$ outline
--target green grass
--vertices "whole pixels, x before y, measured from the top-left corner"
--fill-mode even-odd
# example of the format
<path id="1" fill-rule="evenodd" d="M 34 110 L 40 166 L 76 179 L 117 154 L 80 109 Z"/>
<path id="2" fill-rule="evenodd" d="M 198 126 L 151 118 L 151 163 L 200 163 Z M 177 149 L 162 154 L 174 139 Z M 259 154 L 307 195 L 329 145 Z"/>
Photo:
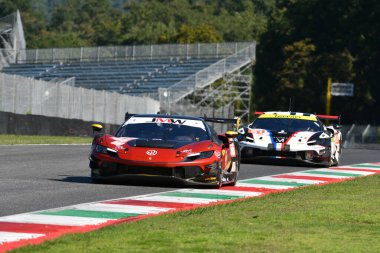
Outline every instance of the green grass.
<path id="1" fill-rule="evenodd" d="M 21 248 L 15 252 L 195 252 L 326 252 L 380 252 L 380 175 L 335 184 L 327 185 L 322 187 L 314 186 L 303 189 L 269 195 L 234 203 L 186 211 L 154 217 L 136 222 L 107 227 L 90 233 L 66 235 L 58 239 L 40 245 Z"/>
<path id="2" fill-rule="evenodd" d="M 0 135 L 0 145 L 5 145 L 28 144 L 90 144 L 93 138 L 89 137 L 78 137 L 56 136 L 39 136 L 17 135 Z"/>

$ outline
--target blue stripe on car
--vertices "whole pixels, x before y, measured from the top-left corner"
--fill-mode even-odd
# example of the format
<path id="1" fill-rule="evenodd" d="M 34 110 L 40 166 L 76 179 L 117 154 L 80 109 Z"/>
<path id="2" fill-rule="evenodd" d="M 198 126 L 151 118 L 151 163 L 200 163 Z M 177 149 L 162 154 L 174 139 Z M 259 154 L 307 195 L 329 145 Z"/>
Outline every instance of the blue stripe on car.
<path id="1" fill-rule="evenodd" d="M 273 144 L 274 148 L 274 150 L 277 150 L 276 143 L 273 138 L 272 133 L 271 131 L 267 130 L 265 130 L 269 132 L 270 140 L 271 138 L 271 143 Z"/>

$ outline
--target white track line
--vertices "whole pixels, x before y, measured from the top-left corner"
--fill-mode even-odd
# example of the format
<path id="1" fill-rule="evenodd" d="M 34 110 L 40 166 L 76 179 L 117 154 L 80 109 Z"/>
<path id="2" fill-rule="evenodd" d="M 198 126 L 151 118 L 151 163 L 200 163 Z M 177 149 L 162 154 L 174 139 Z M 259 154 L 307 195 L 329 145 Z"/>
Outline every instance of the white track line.
<path id="1" fill-rule="evenodd" d="M 0 247 L 2 243 L 8 242 L 17 241 L 25 239 L 30 239 L 37 238 L 43 236 L 45 236 L 45 234 L 38 234 L 28 233 L 10 232 L 4 232 L 0 231 Z"/>
<path id="2" fill-rule="evenodd" d="M 166 212 L 173 209 L 174 208 L 163 208 L 159 207 L 141 206 L 127 205 L 117 204 L 112 204 L 94 203 L 96 204 L 92 204 L 78 205 L 73 208 L 78 210 L 97 211 L 115 212 L 126 213 L 147 214 L 155 214 L 163 212 Z"/>
<path id="3" fill-rule="evenodd" d="M 347 179 L 353 177 L 349 175 L 341 176 L 335 175 L 319 174 L 315 174 L 300 172 L 291 172 L 293 173 L 280 174 L 283 175 L 287 175 L 300 176 L 317 177 L 315 178 L 321 177 L 321 178 L 338 179 Z"/>
<path id="4" fill-rule="evenodd" d="M 316 184 L 325 183 L 325 181 L 318 180 L 306 179 L 302 179 L 284 178 L 280 178 L 268 176 L 264 176 L 266 177 L 260 177 L 255 179 L 271 181 L 281 182 L 298 183 L 305 184 L 309 184 L 311 185 Z"/>
<path id="5" fill-rule="evenodd" d="M 241 191 L 227 190 L 223 190 L 223 188 L 219 189 L 182 189 L 177 191 L 177 192 L 192 193 L 209 194 L 227 196 L 237 196 L 241 198 L 254 196 L 258 196 L 264 194 L 261 192 L 257 192 Z"/>
<path id="6" fill-rule="evenodd" d="M 113 219 L 93 218 L 81 217 L 67 216 L 49 215 L 28 213 L 30 214 L 22 214 L 0 217 L 0 221 L 7 222 L 27 223 L 36 224 L 64 225 L 65 226 L 77 226 L 94 225 L 98 225 L 106 222 Z"/>
<path id="7" fill-rule="evenodd" d="M 216 199 L 206 199 L 198 198 L 186 197 L 166 196 L 150 196 L 152 197 L 135 198 L 135 200 L 152 201 L 168 202 L 177 203 L 200 204 L 207 204 L 219 201 Z"/>
<path id="8" fill-rule="evenodd" d="M 340 173 L 357 174 L 358 174 L 358 176 L 362 175 L 366 176 L 367 175 L 371 175 L 376 173 L 374 172 L 358 171 L 346 170 L 342 170 L 338 169 L 340 170 L 330 169 L 318 169 L 315 171 L 325 172 Z"/>
<path id="9" fill-rule="evenodd" d="M 262 184 L 248 183 L 244 183 L 244 181 L 240 182 L 238 181 L 236 185 L 236 186 L 241 187 L 251 187 L 262 188 L 276 190 L 281 190 L 297 188 L 297 186 L 290 186 L 276 185 Z"/>

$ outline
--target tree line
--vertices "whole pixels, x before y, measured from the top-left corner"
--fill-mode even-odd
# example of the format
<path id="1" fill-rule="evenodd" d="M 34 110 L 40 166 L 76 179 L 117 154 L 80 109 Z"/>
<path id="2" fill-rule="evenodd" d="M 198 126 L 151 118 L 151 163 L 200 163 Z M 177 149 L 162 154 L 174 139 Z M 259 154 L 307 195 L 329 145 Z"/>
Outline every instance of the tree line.
<path id="1" fill-rule="evenodd" d="M 332 97 L 331 113 L 342 115 L 343 123 L 380 123 L 380 87 L 377 83 L 380 57 L 380 2 L 375 0 L 216 0 L 44 0 L 37 1 L 25 0 L 0 0 L 0 17 L 20 9 L 28 48 L 71 47 L 90 46 L 177 43 L 257 41 L 257 60 L 254 70 L 253 97 L 253 110 L 288 110 L 290 98 L 293 102 L 295 110 L 308 112 L 325 113 L 326 102 L 327 79 L 331 78 L 333 82 L 354 83 L 354 97 Z"/>

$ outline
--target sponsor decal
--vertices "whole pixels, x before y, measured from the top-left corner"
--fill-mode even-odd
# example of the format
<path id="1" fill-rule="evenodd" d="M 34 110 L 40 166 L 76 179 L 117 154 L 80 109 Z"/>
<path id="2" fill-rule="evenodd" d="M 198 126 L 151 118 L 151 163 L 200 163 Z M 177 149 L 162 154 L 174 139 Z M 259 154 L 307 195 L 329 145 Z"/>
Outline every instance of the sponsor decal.
<path id="1" fill-rule="evenodd" d="M 187 149 L 185 150 L 181 151 L 184 153 L 192 153 L 192 149 Z"/>
<path id="2" fill-rule="evenodd" d="M 185 123 L 187 121 L 185 120 L 179 119 L 163 118 L 154 118 L 153 117 L 152 122 L 159 123 L 166 123 L 179 124 L 181 125 Z"/>
<path id="3" fill-rule="evenodd" d="M 274 139 L 276 143 L 284 143 L 286 139 L 286 137 L 273 137 L 273 139 Z"/>
<path id="4" fill-rule="evenodd" d="M 221 152 L 219 151 L 215 151 L 214 153 L 217 158 L 220 158 L 221 156 Z M 224 150 L 223 149 L 223 151 L 224 151 Z"/>
<path id="5" fill-rule="evenodd" d="M 146 153 L 148 156 L 153 156 L 157 155 L 158 152 L 155 150 L 147 150 Z"/>
<path id="6" fill-rule="evenodd" d="M 261 129 L 250 129 L 249 127 L 248 132 L 253 134 L 256 135 L 264 135 L 266 131 L 267 130 Z"/>
<path id="7" fill-rule="evenodd" d="M 129 124 L 174 124 L 182 126 L 182 125 L 200 128 L 205 131 L 206 131 L 206 129 L 204 123 L 200 120 L 183 119 L 169 118 L 148 117 L 132 117 L 123 124 L 123 126 L 125 126 Z"/>
<path id="8" fill-rule="evenodd" d="M 317 121 L 317 118 L 314 116 L 307 116 L 297 115 L 279 114 L 263 114 L 258 117 L 260 118 L 282 118 L 293 119 L 308 120 L 313 121 Z"/>

